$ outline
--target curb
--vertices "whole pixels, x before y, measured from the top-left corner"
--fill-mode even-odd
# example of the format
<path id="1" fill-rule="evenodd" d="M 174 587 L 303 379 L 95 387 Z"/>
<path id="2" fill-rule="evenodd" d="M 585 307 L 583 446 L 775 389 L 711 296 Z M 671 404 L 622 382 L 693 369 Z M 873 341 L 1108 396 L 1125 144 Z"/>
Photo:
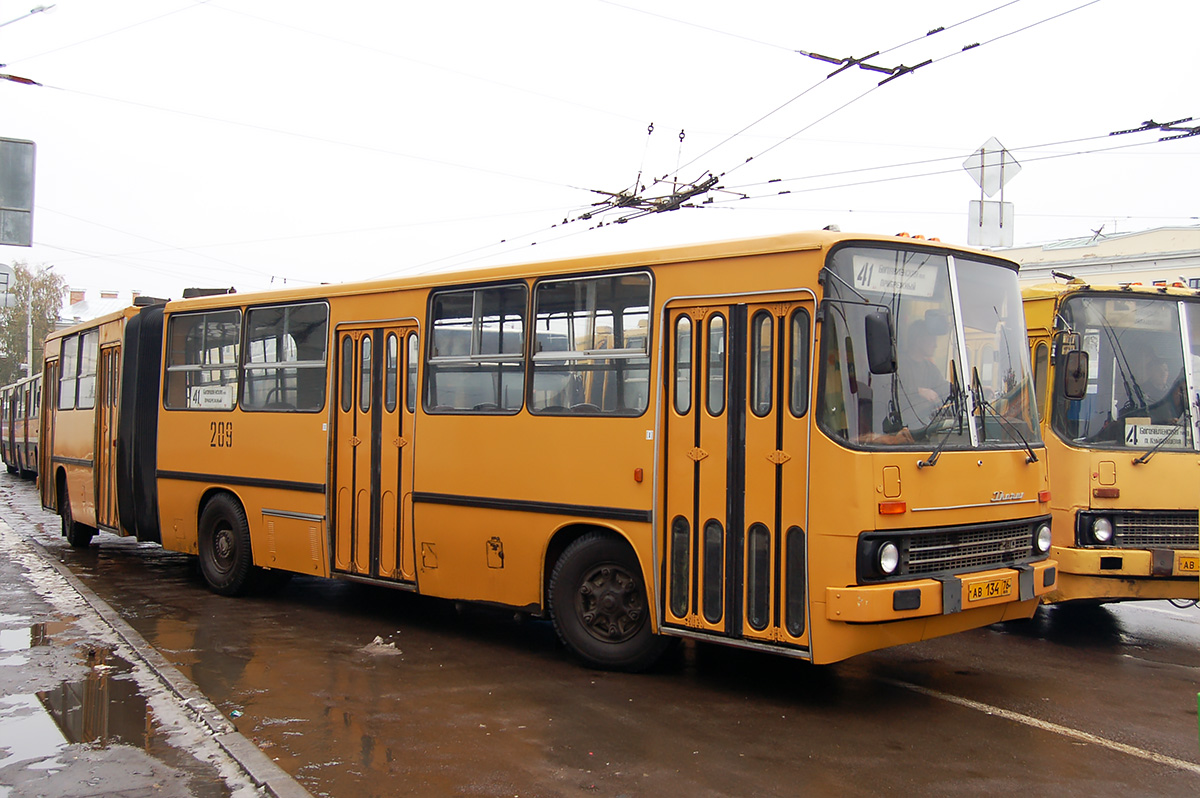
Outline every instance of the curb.
<path id="1" fill-rule="evenodd" d="M 314 798 L 303 786 L 266 755 L 246 737 L 202 694 L 200 690 L 98 596 L 84 584 L 60 562 L 39 541 L 23 536 L 42 560 L 53 568 L 133 651 L 159 679 L 212 734 L 212 738 L 242 769 L 256 786 L 275 798 Z"/>

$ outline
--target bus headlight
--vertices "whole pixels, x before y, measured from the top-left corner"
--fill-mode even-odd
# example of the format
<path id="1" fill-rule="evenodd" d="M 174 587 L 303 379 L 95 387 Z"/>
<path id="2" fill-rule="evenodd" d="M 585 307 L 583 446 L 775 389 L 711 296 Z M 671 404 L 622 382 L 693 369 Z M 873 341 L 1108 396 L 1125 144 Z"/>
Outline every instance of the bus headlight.
<path id="1" fill-rule="evenodd" d="M 1036 528 L 1034 540 L 1036 550 L 1043 554 L 1048 553 L 1051 547 L 1051 527 L 1049 523 L 1043 523 Z"/>
<path id="2" fill-rule="evenodd" d="M 889 576 L 895 573 L 899 565 L 900 557 L 898 548 L 894 542 L 890 541 L 886 541 L 879 546 L 877 553 L 877 565 L 880 572 L 885 576 Z"/>
<path id="3" fill-rule="evenodd" d="M 1108 518 L 1102 517 L 1097 517 L 1092 521 L 1091 530 L 1091 535 L 1095 542 L 1102 544 L 1108 544 L 1113 538 L 1113 528 L 1112 523 Z"/>

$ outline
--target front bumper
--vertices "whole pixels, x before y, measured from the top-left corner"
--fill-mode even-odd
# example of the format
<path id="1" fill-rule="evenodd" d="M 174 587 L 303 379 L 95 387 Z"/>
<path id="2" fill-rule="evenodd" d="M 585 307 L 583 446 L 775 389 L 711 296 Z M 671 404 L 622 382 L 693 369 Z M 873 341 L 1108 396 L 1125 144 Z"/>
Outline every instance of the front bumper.
<path id="1" fill-rule="evenodd" d="M 1200 577 L 1200 550 L 1093 548 L 1052 547 L 1051 556 L 1057 560 L 1063 573 L 1094 576 L 1153 577 L 1169 578 L 1174 577 Z"/>
<path id="2" fill-rule="evenodd" d="M 1030 600 L 1050 593 L 1056 585 L 1057 567 L 1056 559 L 1052 558 L 1031 564 L 936 578 L 927 578 L 873 585 L 826 588 L 826 618 L 831 621 L 850 623 L 881 623 L 912 618 L 946 615 L 979 608 Z"/>

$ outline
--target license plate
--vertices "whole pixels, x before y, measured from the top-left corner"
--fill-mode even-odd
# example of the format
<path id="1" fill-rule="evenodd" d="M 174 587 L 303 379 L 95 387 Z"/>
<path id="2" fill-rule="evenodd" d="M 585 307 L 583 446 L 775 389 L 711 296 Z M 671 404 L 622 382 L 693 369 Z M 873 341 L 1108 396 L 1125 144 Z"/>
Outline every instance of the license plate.
<path id="1" fill-rule="evenodd" d="M 1013 581 L 1009 578 L 1002 578 L 970 584 L 967 589 L 967 601 L 973 601 L 1010 596 Z"/>
<path id="2" fill-rule="evenodd" d="M 1179 556 L 1177 562 L 1177 570 L 1181 573 L 1200 573 L 1200 557 L 1194 556 Z"/>

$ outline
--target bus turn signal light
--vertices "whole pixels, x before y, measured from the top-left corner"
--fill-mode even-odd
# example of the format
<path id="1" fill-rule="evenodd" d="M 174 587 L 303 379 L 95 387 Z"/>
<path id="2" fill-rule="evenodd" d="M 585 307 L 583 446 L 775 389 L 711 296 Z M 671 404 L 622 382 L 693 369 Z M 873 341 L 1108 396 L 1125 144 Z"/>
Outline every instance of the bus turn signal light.
<path id="1" fill-rule="evenodd" d="M 907 510 L 906 501 L 884 501 L 879 503 L 878 508 L 880 514 L 888 515 L 893 514 L 904 514 Z"/>
<path id="2" fill-rule="evenodd" d="M 1049 503 L 1051 498 L 1051 494 L 1050 490 L 1041 490 L 1038 494 L 1038 499 L 1039 503 Z"/>
<path id="3" fill-rule="evenodd" d="M 643 483 L 643 468 L 635 468 L 633 476 L 636 483 Z"/>

